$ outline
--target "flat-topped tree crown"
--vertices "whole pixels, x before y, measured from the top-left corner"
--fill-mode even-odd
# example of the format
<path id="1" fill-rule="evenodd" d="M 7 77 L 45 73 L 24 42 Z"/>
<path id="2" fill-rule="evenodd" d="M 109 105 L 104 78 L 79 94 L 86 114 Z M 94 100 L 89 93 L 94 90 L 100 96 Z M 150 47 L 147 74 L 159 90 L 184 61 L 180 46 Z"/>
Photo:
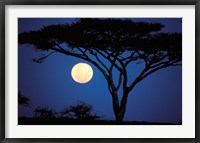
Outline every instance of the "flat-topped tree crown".
<path id="1" fill-rule="evenodd" d="M 130 51 L 133 58 L 138 59 L 152 59 L 152 57 L 161 56 L 161 55 L 166 57 L 169 56 L 170 58 L 175 56 L 181 58 L 182 38 L 181 33 L 175 33 L 171 34 L 167 33 L 158 33 L 164 25 L 157 23 L 135 22 L 130 20 L 110 19 L 81 19 L 75 23 L 69 24 L 64 24 L 45 26 L 40 30 L 21 33 L 19 36 L 19 43 L 22 44 L 26 43 L 33 44 L 37 49 L 44 50 L 49 50 L 58 45 L 64 43 L 66 44 L 68 48 L 73 48 L 71 49 L 80 48 L 85 49 L 91 52 L 94 50 L 98 50 L 110 53 L 111 56 L 121 54 L 126 51 Z M 141 52 L 141 56 L 136 52 Z M 135 52 L 134 54 L 131 52 Z"/>
<path id="2" fill-rule="evenodd" d="M 108 88 L 110 92 L 113 102 L 113 107 L 117 122 L 118 121 L 122 121 L 126 109 L 126 105 L 128 94 L 135 86 L 138 83 L 151 74 L 161 69 L 171 66 L 176 66 L 181 65 L 182 55 L 182 33 L 161 33 L 161 29 L 165 26 L 159 23 L 136 22 L 132 20 L 122 19 L 106 19 L 108 18 L 97 19 L 85 18 L 87 19 L 82 19 L 70 24 L 62 24 L 45 26 L 39 30 L 35 31 L 24 32 L 19 34 L 19 44 L 32 44 L 37 49 L 44 51 L 50 51 L 52 52 L 38 59 L 34 59 L 34 61 L 40 63 L 49 56 L 54 53 L 60 53 L 86 60 L 96 66 L 104 76 L 108 84 Z M 135 61 L 138 63 L 144 63 L 144 68 L 138 76 L 128 85 L 128 74 L 127 68 L 128 64 Z M 119 73 L 118 82 L 114 84 L 113 73 L 115 68 Z M 123 89 L 123 93 L 121 103 L 118 98 L 118 92 L 121 87 Z M 105 60 L 107 60 L 109 64 L 105 64 Z"/>
<path id="3" fill-rule="evenodd" d="M 30 44 L 36 44 L 42 49 L 48 49 L 48 47 L 44 48 L 42 43 L 48 42 L 51 46 L 51 40 L 55 40 L 58 43 L 66 43 L 72 47 L 93 48 L 97 48 L 107 50 L 112 50 L 118 47 L 133 46 L 133 42 L 126 40 L 144 37 L 153 32 L 160 31 L 164 26 L 158 23 L 153 23 L 153 24 L 142 22 L 134 22 L 130 20 L 105 19 L 80 19 L 80 21 L 71 24 L 55 25 L 48 26 L 44 27 L 40 30 L 36 31 L 25 32 L 21 34 L 20 33 L 19 42 L 23 44 L 24 43 L 30 42 Z M 32 36 L 32 42 L 30 39 L 28 36 Z M 39 33 L 42 36 L 38 37 Z"/>
<path id="4" fill-rule="evenodd" d="M 115 52 L 116 50 L 118 51 L 122 51 L 126 47 L 130 47 L 134 46 L 133 43 L 134 38 L 137 38 L 146 36 L 150 33 L 155 31 L 159 31 L 163 26 L 163 25 L 156 23 L 157 24 L 152 24 L 141 22 L 134 22 L 130 20 L 105 19 L 82 19 L 76 23 L 73 23 L 70 27 L 68 31 L 69 36 L 66 40 L 67 43 L 72 47 L 93 48 Z M 129 40 L 132 39 L 131 41 Z"/>

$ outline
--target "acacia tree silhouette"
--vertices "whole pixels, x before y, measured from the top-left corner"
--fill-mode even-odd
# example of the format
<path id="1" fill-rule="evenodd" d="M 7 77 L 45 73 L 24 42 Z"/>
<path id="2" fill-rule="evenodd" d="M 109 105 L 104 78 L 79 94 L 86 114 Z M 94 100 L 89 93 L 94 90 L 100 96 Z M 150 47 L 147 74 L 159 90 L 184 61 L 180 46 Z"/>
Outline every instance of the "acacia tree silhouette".
<path id="1" fill-rule="evenodd" d="M 61 117 L 71 118 L 81 120 L 95 120 L 99 118 L 100 118 L 100 116 L 96 116 L 98 115 L 92 113 L 93 108 L 92 105 L 87 104 L 84 102 L 80 102 L 75 105 L 71 105 L 69 108 L 65 108 L 61 113 Z"/>
<path id="2" fill-rule="evenodd" d="M 182 33 L 161 33 L 160 31 L 164 26 L 163 24 L 157 23 L 135 22 L 130 20 L 110 19 L 81 19 L 73 24 L 52 25 L 44 27 L 41 30 L 25 32 L 19 34 L 19 44 L 32 44 L 37 49 L 48 52 L 48 55 L 33 59 L 34 62 L 42 63 L 44 59 L 55 53 L 60 53 L 86 60 L 97 67 L 106 79 L 109 91 L 112 98 L 113 108 L 117 123 L 118 122 L 122 122 L 126 109 L 127 100 L 129 94 L 136 85 L 137 84 L 151 74 L 161 69 L 171 66 L 177 66 L 181 65 L 182 57 Z M 143 64 L 144 68 L 136 78 L 128 84 L 128 75 L 127 66 L 133 62 Z M 114 82 L 113 75 L 114 70 L 118 71 L 118 83 Z M 121 102 L 119 99 L 119 89 L 123 90 Z M 105 64 L 106 60 L 109 64 Z"/>

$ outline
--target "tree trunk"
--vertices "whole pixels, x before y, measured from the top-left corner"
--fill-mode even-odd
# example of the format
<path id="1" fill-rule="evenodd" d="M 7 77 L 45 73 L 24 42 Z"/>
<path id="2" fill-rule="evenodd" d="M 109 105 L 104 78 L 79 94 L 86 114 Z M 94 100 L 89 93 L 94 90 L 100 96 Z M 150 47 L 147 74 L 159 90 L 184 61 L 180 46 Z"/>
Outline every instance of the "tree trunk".
<path id="1" fill-rule="evenodd" d="M 119 104 L 119 102 L 118 97 L 116 91 L 115 94 L 113 92 L 112 98 L 113 104 L 113 108 L 115 116 L 116 122 L 117 124 L 121 124 L 123 120 L 126 110 L 127 99 L 128 97 L 128 92 L 126 91 L 124 91 L 123 96 L 121 102 L 121 104 Z"/>
<path id="2" fill-rule="evenodd" d="M 117 117 L 115 114 L 116 118 L 116 122 L 117 124 L 121 124 L 123 120 L 124 115 L 123 115 L 119 113 L 118 112 Z"/>
<path id="3" fill-rule="evenodd" d="M 115 116 L 117 122 L 118 116 L 120 107 L 119 109 L 119 102 L 118 97 L 116 93 L 113 93 L 112 95 L 113 109 Z"/>

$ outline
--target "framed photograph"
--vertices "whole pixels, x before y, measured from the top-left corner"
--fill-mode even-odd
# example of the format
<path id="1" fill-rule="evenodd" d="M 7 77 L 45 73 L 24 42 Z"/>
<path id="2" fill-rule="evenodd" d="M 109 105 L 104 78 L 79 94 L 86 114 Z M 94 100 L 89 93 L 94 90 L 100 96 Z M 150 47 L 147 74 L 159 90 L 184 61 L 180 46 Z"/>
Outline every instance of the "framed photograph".
<path id="1" fill-rule="evenodd" d="M 1 108 L 0 117 L 1 123 L 1 142 L 8 142 L 83 142 L 87 141 L 112 142 L 143 142 L 147 141 L 184 142 L 199 142 L 199 106 L 198 83 L 199 31 L 199 18 L 200 4 L 199 0 L 151 1 L 144 0 L 122 1 L 81 1 L 77 0 L 73 1 L 67 0 L 55 1 L 51 0 L 35 1 L 12 0 L 10 1 L 1 1 L 1 57 Z"/>

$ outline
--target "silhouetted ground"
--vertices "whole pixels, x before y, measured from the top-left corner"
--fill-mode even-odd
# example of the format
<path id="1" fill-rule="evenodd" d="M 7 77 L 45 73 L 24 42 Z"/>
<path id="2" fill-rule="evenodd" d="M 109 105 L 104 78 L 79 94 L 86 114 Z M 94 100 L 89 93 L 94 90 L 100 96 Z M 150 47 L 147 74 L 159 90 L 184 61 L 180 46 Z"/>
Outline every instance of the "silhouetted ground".
<path id="1" fill-rule="evenodd" d="M 176 123 L 178 124 L 172 123 L 163 123 L 155 122 L 137 121 L 125 121 L 122 123 L 121 124 L 117 123 L 113 120 L 79 120 L 75 119 L 57 118 L 49 118 L 51 119 L 45 118 L 33 118 L 19 117 L 18 120 L 18 125 L 180 125 L 183 123 Z"/>

